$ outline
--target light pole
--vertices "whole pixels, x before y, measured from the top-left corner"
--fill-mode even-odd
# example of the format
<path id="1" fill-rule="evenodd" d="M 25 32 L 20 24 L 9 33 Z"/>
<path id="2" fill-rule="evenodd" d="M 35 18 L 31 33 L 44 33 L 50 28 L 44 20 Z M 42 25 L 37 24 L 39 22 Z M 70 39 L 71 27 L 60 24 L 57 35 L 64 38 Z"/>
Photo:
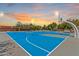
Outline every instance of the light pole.
<path id="1" fill-rule="evenodd" d="M 61 23 L 60 16 L 60 15 L 59 11 L 55 11 L 55 17 L 56 17 L 59 24 Z"/>
<path id="2" fill-rule="evenodd" d="M 0 12 L 0 17 L 3 17 L 4 15 L 4 13 L 2 12 Z"/>

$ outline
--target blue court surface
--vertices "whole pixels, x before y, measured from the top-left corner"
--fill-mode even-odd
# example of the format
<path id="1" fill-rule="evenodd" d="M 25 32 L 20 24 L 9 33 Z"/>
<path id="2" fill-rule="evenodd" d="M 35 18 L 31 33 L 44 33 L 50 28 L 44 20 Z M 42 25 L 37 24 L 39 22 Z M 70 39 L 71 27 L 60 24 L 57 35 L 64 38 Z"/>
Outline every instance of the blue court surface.
<path id="1" fill-rule="evenodd" d="M 40 34 L 54 34 L 67 36 L 70 34 L 56 32 L 52 31 L 53 32 L 49 31 L 51 32 L 45 32 L 41 31 L 39 32 L 7 32 L 7 33 L 10 37 L 11 39 L 12 37 L 12 41 L 13 40 L 17 43 L 27 52 L 31 55 L 34 56 L 46 56 L 50 54 L 52 52 L 53 52 L 56 47 L 61 43 L 62 43 L 65 38 L 54 37 L 52 36 L 53 37 L 49 36 L 44 36 Z"/>

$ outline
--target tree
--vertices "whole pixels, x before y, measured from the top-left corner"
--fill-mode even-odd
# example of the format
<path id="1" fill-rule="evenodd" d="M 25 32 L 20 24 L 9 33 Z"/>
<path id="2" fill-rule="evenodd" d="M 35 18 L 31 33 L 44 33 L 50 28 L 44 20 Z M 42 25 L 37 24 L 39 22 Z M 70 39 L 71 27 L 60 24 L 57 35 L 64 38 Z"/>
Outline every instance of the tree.
<path id="1" fill-rule="evenodd" d="M 53 24 L 50 24 L 47 26 L 48 30 L 54 30 L 57 26 L 57 24 L 55 23 L 51 23 Z"/>
<path id="2" fill-rule="evenodd" d="M 16 26 L 18 27 L 22 26 L 22 23 L 21 22 L 17 22 Z"/>
<path id="3" fill-rule="evenodd" d="M 17 22 L 16 26 L 20 32 L 22 25 L 22 23 L 21 22 Z"/>
<path id="4" fill-rule="evenodd" d="M 67 23 L 62 23 L 58 25 L 58 29 L 67 30 L 68 30 L 72 29 L 71 25 Z"/>
<path id="5" fill-rule="evenodd" d="M 71 21 L 77 26 L 79 26 L 79 19 L 75 19 L 77 20 Z"/>
<path id="6" fill-rule="evenodd" d="M 47 30 L 47 26 L 45 24 L 42 28 L 42 30 Z"/>

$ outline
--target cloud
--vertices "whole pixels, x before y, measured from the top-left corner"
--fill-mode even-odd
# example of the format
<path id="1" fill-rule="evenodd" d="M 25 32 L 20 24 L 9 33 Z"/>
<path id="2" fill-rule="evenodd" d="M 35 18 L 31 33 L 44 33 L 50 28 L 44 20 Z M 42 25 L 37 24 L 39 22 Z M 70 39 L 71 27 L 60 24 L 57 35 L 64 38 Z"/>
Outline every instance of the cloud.
<path id="1" fill-rule="evenodd" d="M 47 8 L 47 6 L 43 4 L 39 3 L 35 3 L 33 4 L 26 4 L 21 8 L 24 10 L 30 9 L 34 11 L 43 10 Z"/>
<path id="2" fill-rule="evenodd" d="M 71 4 L 67 4 L 67 8 L 68 7 L 72 10 L 70 11 L 77 12 L 79 11 L 79 3 L 69 3 Z"/>
<path id="3" fill-rule="evenodd" d="M 32 9 L 35 10 L 43 10 L 47 8 L 47 6 L 42 5 L 38 4 L 34 4 L 36 5 L 32 6 Z"/>
<path id="4" fill-rule="evenodd" d="M 39 18 L 44 17 L 47 15 L 43 13 L 31 13 L 30 15 L 33 17 Z"/>
<path id="5" fill-rule="evenodd" d="M 33 13 L 29 15 L 33 16 L 31 17 L 34 18 L 39 18 L 49 20 L 55 19 L 55 16 L 51 14 L 47 14 L 41 13 Z"/>
<path id="6" fill-rule="evenodd" d="M 7 7 L 11 7 L 17 4 L 15 3 L 0 3 L 0 5 L 3 5 Z"/>
<path id="7" fill-rule="evenodd" d="M 9 15 L 17 20 L 17 21 L 28 22 L 31 20 L 31 16 L 28 14 L 20 13 L 17 13 Z"/>
<path id="8" fill-rule="evenodd" d="M 9 7 L 11 7 L 15 5 L 15 3 L 7 3 L 6 5 Z"/>
<path id="9" fill-rule="evenodd" d="M 79 9 L 79 3 L 69 3 L 71 4 L 67 4 L 67 6 L 74 8 L 76 7 L 77 8 L 78 7 Z"/>
<path id="10" fill-rule="evenodd" d="M 38 18 L 34 18 L 31 16 L 36 15 L 37 15 L 37 14 L 30 14 L 18 13 L 19 14 L 16 13 L 14 14 L 11 15 L 11 13 L 9 16 L 14 18 L 18 21 L 22 22 L 23 23 L 31 23 L 33 20 L 34 24 L 43 25 L 45 24 L 46 25 L 53 22 L 56 22 L 56 20 L 52 20 L 54 19 L 50 20 L 49 20 L 46 18 L 40 18 L 39 16 L 44 16 L 46 14 L 38 14 L 38 16 Z"/>
<path id="11" fill-rule="evenodd" d="M 54 11 L 56 11 L 56 10 L 59 11 L 60 14 L 60 17 L 63 17 L 64 18 L 65 17 L 65 18 L 68 18 L 68 17 L 76 17 L 79 16 L 79 4 L 78 3 L 67 3 L 63 5 L 63 7 L 58 9 L 54 9 L 49 12 L 54 15 Z M 60 6 L 61 7 L 61 6 Z M 63 7 L 64 7 L 64 8 Z M 63 9 L 62 8 L 63 8 Z"/>

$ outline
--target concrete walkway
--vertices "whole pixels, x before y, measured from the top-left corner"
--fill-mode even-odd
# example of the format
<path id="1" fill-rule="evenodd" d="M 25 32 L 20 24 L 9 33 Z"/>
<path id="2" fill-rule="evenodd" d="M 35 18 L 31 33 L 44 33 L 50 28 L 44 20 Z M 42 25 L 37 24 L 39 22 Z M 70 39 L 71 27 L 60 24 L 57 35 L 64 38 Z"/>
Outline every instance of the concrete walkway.
<path id="1" fill-rule="evenodd" d="M 2 32 L 1 34 L 0 32 L 0 55 L 3 56 L 29 56 L 26 52 L 13 41 L 9 38 L 7 34 Z M 50 56 L 79 56 L 79 39 L 71 37 L 67 38 L 54 52 L 49 55 Z M 49 35 L 52 36 L 53 36 L 53 35 Z M 46 34 L 45 36 L 47 36 Z M 55 36 L 56 35 L 54 35 L 54 36 Z M 58 37 L 59 37 L 59 36 L 58 35 Z M 61 36 L 60 35 L 60 37 L 61 37 Z"/>
<path id="2" fill-rule="evenodd" d="M 69 37 L 71 38 L 66 39 L 54 52 L 49 55 L 51 56 L 79 56 L 79 39 L 77 38 Z"/>
<path id="3" fill-rule="evenodd" d="M 28 54 L 21 48 L 13 41 L 7 36 L 7 34 L 2 32 L 1 34 L 0 32 L 0 56 L 28 56 Z"/>

